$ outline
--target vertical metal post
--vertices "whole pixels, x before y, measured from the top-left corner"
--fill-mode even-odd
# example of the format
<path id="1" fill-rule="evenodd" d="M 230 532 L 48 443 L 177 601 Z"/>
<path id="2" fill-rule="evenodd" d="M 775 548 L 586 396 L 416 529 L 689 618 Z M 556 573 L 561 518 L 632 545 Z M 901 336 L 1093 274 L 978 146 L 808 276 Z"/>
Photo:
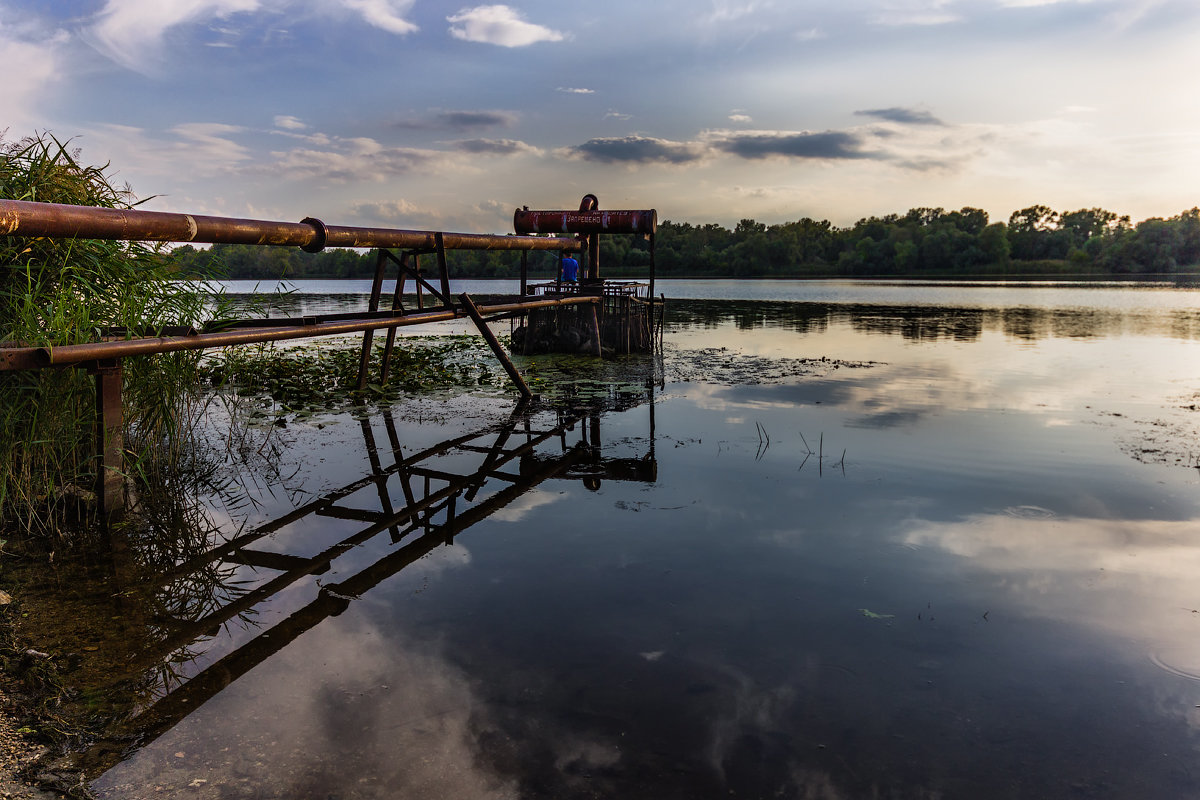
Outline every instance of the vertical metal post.
<path id="1" fill-rule="evenodd" d="M 528 294 L 528 251 L 522 249 L 520 259 L 520 295 L 523 297 Z"/>
<path id="2" fill-rule="evenodd" d="M 369 305 L 370 312 L 378 312 L 387 257 L 383 249 L 377 250 L 376 265 Z M 357 389 L 362 390 L 366 387 L 367 379 L 367 374 L 373 340 L 373 330 L 364 331 L 357 382 Z"/>
<path id="3" fill-rule="evenodd" d="M 506 372 L 517 387 L 524 398 L 532 398 L 533 394 L 504 351 L 499 342 L 491 332 L 468 293 L 462 293 L 459 298 L 465 309 L 494 353 L 500 361 Z"/>
<path id="4" fill-rule="evenodd" d="M 423 310 L 423 283 L 419 280 L 415 281 L 417 297 L 417 304 L 418 310 Z M 419 254 L 414 253 L 412 265 L 414 271 L 419 279 L 420 275 L 420 258 Z"/>
<path id="5" fill-rule="evenodd" d="M 124 509 L 123 419 L 122 398 L 122 365 L 119 359 L 95 362 L 88 370 L 95 376 L 96 398 L 96 419 L 95 436 L 97 460 L 96 481 L 95 488 L 101 520 L 105 522 L 118 518 Z"/>
<path id="6" fill-rule="evenodd" d="M 598 358 L 602 356 L 602 344 L 600 323 L 597 311 L 597 304 L 590 304 L 592 322 L 595 335 L 595 354 Z"/>
<path id="7" fill-rule="evenodd" d="M 452 307 L 453 303 L 451 298 L 447 260 L 443 234 L 440 232 L 435 232 L 436 253 L 441 284 L 441 291 L 446 307 Z"/>
<path id="8" fill-rule="evenodd" d="M 590 279 L 596 281 L 600 281 L 599 250 L 599 234 L 592 233 L 587 235 L 586 239 L 588 252 L 588 270 Z"/>
<path id="9" fill-rule="evenodd" d="M 389 375 L 391 358 L 396 337 L 396 327 L 389 327 L 387 331 L 383 359 L 380 372 L 380 385 L 386 385 Z M 402 253 L 391 307 L 392 311 L 402 310 L 402 300 L 403 288 L 405 283 L 408 254 Z"/>
<path id="10" fill-rule="evenodd" d="M 653 305 L 655 282 L 655 245 L 656 233 L 649 233 L 649 251 L 650 255 L 648 297 L 647 298 L 651 304 L 651 310 L 653 309 Z"/>

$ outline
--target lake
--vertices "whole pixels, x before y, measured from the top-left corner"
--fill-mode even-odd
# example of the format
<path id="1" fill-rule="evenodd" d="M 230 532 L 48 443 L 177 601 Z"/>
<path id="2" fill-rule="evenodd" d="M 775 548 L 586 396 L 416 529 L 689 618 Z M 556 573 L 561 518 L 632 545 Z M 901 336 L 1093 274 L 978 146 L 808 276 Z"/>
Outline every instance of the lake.
<path id="1" fill-rule="evenodd" d="M 195 542 L 155 566 L 134 533 L 133 561 L 115 569 L 150 588 L 118 631 L 93 633 L 77 679 L 128 717 L 83 756 L 99 797 L 316 798 L 1081 797 L 1200 797 L 1200 289 L 1172 284 L 670 281 L 663 356 L 625 358 L 590 375 L 572 361 L 579 391 L 526 416 L 503 395 L 415 398 L 392 409 L 284 418 L 277 426 L 213 416 L 214 453 L 228 452 L 233 478 L 212 478 L 188 505 Z M 283 305 L 309 313 L 359 304 L 369 285 L 303 281 Z M 516 359 L 527 374 L 566 375 L 553 359 Z M 93 650 L 127 668 L 87 678 Z M 505 282 L 467 282 L 454 291 L 507 292 Z"/>

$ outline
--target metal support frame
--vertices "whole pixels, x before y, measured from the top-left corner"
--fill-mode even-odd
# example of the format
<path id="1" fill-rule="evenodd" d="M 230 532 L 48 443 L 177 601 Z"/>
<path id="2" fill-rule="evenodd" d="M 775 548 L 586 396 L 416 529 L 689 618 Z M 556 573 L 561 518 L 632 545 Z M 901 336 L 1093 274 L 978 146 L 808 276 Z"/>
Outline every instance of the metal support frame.
<path id="1" fill-rule="evenodd" d="M 373 313 L 378 312 L 387 260 L 386 251 L 382 250 L 377 251 L 375 270 L 369 304 L 369 311 Z M 361 391 L 365 388 L 367 380 L 367 373 L 373 341 L 374 331 L 369 329 L 363 332 L 363 334 L 357 383 L 357 389 Z"/>
<path id="2" fill-rule="evenodd" d="M 399 263 L 401 267 L 396 280 L 391 309 L 393 313 L 399 312 L 403 314 L 403 306 L 402 299 L 406 276 L 405 271 L 409 255 L 406 251 L 401 256 Z M 390 362 L 396 338 L 396 328 L 389 328 L 386 335 L 384 352 L 380 370 L 380 385 L 387 385 L 390 369 Z"/>
<path id="3" fill-rule="evenodd" d="M 505 353 L 499 342 L 490 330 L 475 304 L 468 293 L 463 293 L 459 297 L 465 310 L 474 322 L 483 337 L 499 360 L 512 381 L 516 384 L 523 397 L 530 400 L 534 395 L 514 365 Z"/>
<path id="4" fill-rule="evenodd" d="M 122 391 L 123 371 L 120 359 L 93 362 L 87 369 L 95 377 L 96 403 L 95 444 L 96 460 L 96 478 L 95 489 L 101 520 L 106 522 L 117 518 L 124 512 L 125 492 Z"/>

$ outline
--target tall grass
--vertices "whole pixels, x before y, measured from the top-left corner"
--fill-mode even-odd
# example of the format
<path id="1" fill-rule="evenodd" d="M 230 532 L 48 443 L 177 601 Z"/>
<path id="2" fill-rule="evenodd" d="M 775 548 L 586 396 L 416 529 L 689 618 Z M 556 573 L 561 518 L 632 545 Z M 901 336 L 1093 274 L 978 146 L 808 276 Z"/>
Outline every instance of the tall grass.
<path id="1" fill-rule="evenodd" d="M 138 243 L 17 237 L 0 239 L 0 341 L 33 346 L 76 344 L 95 340 L 108 329 L 119 328 L 136 331 L 168 325 L 196 324 L 206 307 L 206 295 L 174 280 L 174 272 L 163 247 Z M 93 379 L 82 369 L 0 372 L 0 511 L 5 521 L 33 533 L 60 536 L 64 524 L 89 513 L 86 501 L 96 475 L 93 442 L 95 416 Z M 187 446 L 189 426 L 198 413 L 195 375 L 198 353 L 125 359 L 124 370 L 127 462 L 144 476 L 183 456 Z M 78 151 L 45 132 L 13 143 L 0 140 L 0 198 L 128 209 L 138 204 L 128 186 L 115 186 L 102 166 L 83 164 Z"/>

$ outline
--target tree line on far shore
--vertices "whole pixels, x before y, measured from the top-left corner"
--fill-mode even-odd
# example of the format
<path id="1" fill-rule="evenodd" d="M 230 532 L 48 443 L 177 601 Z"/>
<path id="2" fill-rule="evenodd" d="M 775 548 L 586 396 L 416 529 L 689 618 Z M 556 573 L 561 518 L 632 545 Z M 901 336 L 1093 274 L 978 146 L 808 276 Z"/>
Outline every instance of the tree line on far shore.
<path id="1" fill-rule="evenodd" d="M 1007 222 L 990 222 L 986 211 L 970 207 L 948 212 L 941 208 L 913 208 L 906 213 L 864 218 L 846 229 L 808 218 L 772 226 L 744 218 L 731 230 L 717 224 L 660 223 L 655 244 L 655 265 L 658 276 L 759 277 L 871 276 L 902 277 L 1032 274 L 1164 274 L 1194 270 L 1200 262 L 1200 207 L 1167 219 L 1152 218 L 1133 225 L 1129 218 L 1097 207 L 1062 213 L 1038 204 L 1012 213 Z M 182 276 L 218 275 L 231 279 L 301 279 L 372 278 L 375 264 L 372 255 L 339 248 L 312 255 L 298 249 L 219 244 L 202 251 L 186 245 L 172 251 Z M 603 276 L 644 275 L 650 263 L 649 242 L 640 236 L 601 236 L 600 261 Z M 452 277 L 509 278 L 519 276 L 519 254 L 509 251 L 449 251 L 447 257 Z M 553 276 L 557 264 L 553 253 L 529 253 L 530 276 Z M 423 258 L 423 271 L 434 269 L 433 256 Z"/>

